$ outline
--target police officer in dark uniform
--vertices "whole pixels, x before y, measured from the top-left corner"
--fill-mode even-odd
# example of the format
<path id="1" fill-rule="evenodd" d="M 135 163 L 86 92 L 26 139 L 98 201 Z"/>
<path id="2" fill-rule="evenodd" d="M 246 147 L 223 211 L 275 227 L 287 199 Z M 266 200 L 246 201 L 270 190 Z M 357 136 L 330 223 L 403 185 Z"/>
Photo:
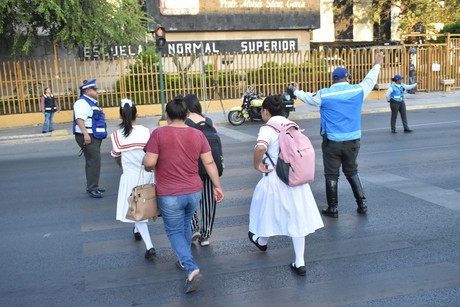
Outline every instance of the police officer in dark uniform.
<path id="1" fill-rule="evenodd" d="M 75 102 L 73 107 L 74 111 L 74 122 L 73 122 L 75 138 L 77 143 L 80 147 L 85 157 L 85 170 L 87 182 L 87 193 L 94 198 L 101 198 L 105 189 L 99 187 L 99 181 L 101 166 L 101 158 L 100 151 L 102 140 L 107 137 L 107 129 L 105 121 L 105 115 L 97 104 L 98 94 L 96 84 L 96 79 L 92 79 L 79 87 L 82 94 L 79 99 Z"/>
<path id="2" fill-rule="evenodd" d="M 360 149 L 361 127 L 361 114 L 363 101 L 373 89 L 377 81 L 384 55 L 380 52 L 376 57 L 374 66 L 360 84 L 349 84 L 351 74 L 343 67 L 336 68 L 332 73 L 333 85 L 329 88 L 324 88 L 315 93 L 311 93 L 298 90 L 295 84 L 291 89 L 293 95 L 308 104 L 320 107 L 321 123 L 321 134 L 323 138 L 322 148 L 324 172 L 326 184 L 326 194 L 328 207 L 322 210 L 323 214 L 330 217 L 338 218 L 338 207 L 338 180 L 341 166 L 346 177 L 351 186 L 358 207 L 357 212 L 364 215 L 368 210 L 364 190 L 358 172 L 358 166 L 356 160 Z"/>

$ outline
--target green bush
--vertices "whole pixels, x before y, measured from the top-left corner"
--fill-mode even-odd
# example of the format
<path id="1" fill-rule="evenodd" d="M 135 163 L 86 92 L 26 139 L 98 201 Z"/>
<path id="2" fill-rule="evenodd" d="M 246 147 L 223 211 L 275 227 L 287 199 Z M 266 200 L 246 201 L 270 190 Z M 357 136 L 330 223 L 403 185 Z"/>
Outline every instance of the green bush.
<path id="1" fill-rule="evenodd" d="M 459 34 L 460 32 L 460 20 L 458 20 L 454 22 L 446 25 L 443 27 L 442 32 L 443 33 Z"/>
<path id="2" fill-rule="evenodd" d="M 250 70 L 246 76 L 246 80 L 248 85 L 254 85 L 258 91 L 264 93 L 265 95 L 280 94 L 284 92 L 286 87 L 291 82 L 296 81 L 300 78 L 298 74 L 299 70 L 294 63 L 284 63 L 280 65 L 278 63 L 273 61 L 270 61 L 265 63 L 258 68 Z"/>
<path id="3" fill-rule="evenodd" d="M 455 34 L 459 34 L 460 32 L 460 20 L 458 20 L 454 22 L 449 24 L 446 24 L 440 32 L 441 35 L 437 35 L 435 40 L 430 40 L 430 42 L 435 43 L 446 43 L 447 33 Z M 441 34 L 446 34 L 444 35 Z"/>

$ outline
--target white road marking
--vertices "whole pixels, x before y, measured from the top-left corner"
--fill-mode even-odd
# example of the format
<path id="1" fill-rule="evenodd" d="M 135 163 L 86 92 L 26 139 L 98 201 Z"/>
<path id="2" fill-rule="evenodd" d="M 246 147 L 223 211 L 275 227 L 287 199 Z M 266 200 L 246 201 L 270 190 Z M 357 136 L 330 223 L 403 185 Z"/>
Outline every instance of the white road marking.
<path id="1" fill-rule="evenodd" d="M 457 191 L 444 189 L 408 178 L 384 172 L 375 172 L 377 173 L 366 172 L 362 179 L 384 187 L 403 193 L 446 208 L 457 211 L 460 211 L 460 205 L 458 200 L 460 195 Z"/>
<path id="2" fill-rule="evenodd" d="M 233 129 L 227 128 L 223 126 L 218 126 L 217 130 L 219 134 L 224 135 L 227 137 L 243 142 L 252 142 L 256 143 L 257 135 L 253 135 L 237 131 Z"/>

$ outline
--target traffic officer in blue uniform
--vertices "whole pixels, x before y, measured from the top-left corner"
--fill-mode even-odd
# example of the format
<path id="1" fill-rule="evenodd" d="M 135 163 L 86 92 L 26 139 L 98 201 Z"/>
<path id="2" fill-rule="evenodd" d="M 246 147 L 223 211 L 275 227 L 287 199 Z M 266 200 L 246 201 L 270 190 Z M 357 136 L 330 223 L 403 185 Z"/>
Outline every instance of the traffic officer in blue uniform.
<path id="1" fill-rule="evenodd" d="M 391 129 L 391 133 L 396 133 L 396 121 L 398 113 L 400 113 L 405 133 L 410 133 L 414 131 L 409 128 L 407 119 L 406 106 L 404 99 L 404 95 L 405 91 L 409 91 L 414 89 L 417 85 L 417 83 L 409 85 L 402 83 L 402 81 L 405 78 L 397 73 L 392 79 L 393 82 L 386 92 L 386 100 L 390 103 L 391 113 L 391 123 L 390 121 Z"/>
<path id="2" fill-rule="evenodd" d="M 336 68 L 332 74 L 333 83 L 331 87 L 321 89 L 315 93 L 311 93 L 298 90 L 296 83 L 291 89 L 294 95 L 305 103 L 320 107 L 322 144 L 323 162 L 326 185 L 327 208 L 321 210 L 324 215 L 334 218 L 338 218 L 338 180 L 341 167 L 351 187 L 358 206 L 357 212 L 364 215 L 368 210 L 364 191 L 358 171 L 357 157 L 360 149 L 362 104 L 367 96 L 373 89 L 377 81 L 383 59 L 383 53 L 379 53 L 376 57 L 373 67 L 360 84 L 349 84 L 351 74 L 343 67 Z"/>
<path id="3" fill-rule="evenodd" d="M 74 113 L 73 129 L 76 141 L 85 157 L 85 170 L 87 185 L 86 191 L 92 198 L 101 198 L 105 189 L 99 187 L 99 182 L 101 166 L 101 156 L 100 151 L 102 140 L 107 137 L 107 129 L 105 119 L 105 115 L 102 110 L 97 104 L 98 94 L 96 84 L 96 78 L 81 85 L 80 88 L 81 97 L 75 102 L 73 107 Z"/>

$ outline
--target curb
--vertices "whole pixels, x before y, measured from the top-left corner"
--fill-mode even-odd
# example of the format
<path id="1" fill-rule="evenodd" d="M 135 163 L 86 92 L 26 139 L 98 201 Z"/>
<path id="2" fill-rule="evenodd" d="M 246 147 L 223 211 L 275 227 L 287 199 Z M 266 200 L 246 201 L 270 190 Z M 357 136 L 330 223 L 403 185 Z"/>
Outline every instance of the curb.
<path id="1" fill-rule="evenodd" d="M 0 144 L 17 143 L 23 143 L 29 141 L 33 141 L 56 140 L 60 140 L 69 138 L 69 134 L 68 130 L 64 129 L 60 129 L 58 130 L 52 131 L 51 133 L 33 134 L 24 135 L 20 135 L 6 136 L 0 137 Z"/>

